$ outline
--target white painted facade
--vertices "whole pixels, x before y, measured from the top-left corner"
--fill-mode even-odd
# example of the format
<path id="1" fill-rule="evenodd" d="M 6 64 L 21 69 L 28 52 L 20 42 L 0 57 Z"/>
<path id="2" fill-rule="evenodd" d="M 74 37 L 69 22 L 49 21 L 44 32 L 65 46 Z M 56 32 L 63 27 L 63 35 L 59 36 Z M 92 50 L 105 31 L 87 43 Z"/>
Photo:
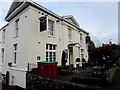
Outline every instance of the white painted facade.
<path id="1" fill-rule="evenodd" d="M 73 65 L 75 68 L 77 63 L 78 64 L 81 66 L 82 66 L 82 58 L 85 58 L 86 61 L 88 61 L 88 56 L 87 45 L 85 41 L 86 37 L 88 34 L 87 32 L 80 28 L 74 17 L 70 16 L 67 16 L 61 17 L 50 11 L 31 1 L 30 2 L 26 4 L 26 2 L 23 3 L 18 7 L 10 14 L 4 19 L 7 21 L 8 21 L 8 25 L 1 29 L 1 31 L 2 33 L 4 29 L 5 31 L 5 41 L 3 44 L 3 40 L 0 44 L 2 44 L 0 47 L 4 48 L 4 60 L 2 64 L 2 55 L 0 59 L 1 60 L 0 62 L 2 66 L 2 73 L 6 74 L 6 70 L 10 72 L 10 85 L 16 85 L 20 86 L 24 88 L 26 87 L 26 76 L 25 76 L 27 69 L 28 63 L 33 64 L 37 64 L 37 62 L 42 61 L 46 61 L 46 45 L 48 44 L 55 45 L 56 49 L 55 48 L 56 56 L 56 61 L 58 62 L 58 66 L 62 65 L 61 64 L 61 59 L 63 50 L 67 49 L 67 50 L 69 53 L 67 61 L 67 65 L 73 64 Z M 40 22 L 39 18 L 46 15 L 47 15 L 47 29 L 44 31 L 40 32 Z M 54 21 L 53 37 L 52 35 L 51 37 L 48 33 L 48 20 L 50 20 Z M 16 29 L 15 24 L 16 24 L 16 20 L 19 20 L 18 25 L 18 34 L 16 37 L 15 32 Z M 69 40 L 68 31 L 68 29 L 71 29 L 71 40 Z M 15 58 L 14 53 L 17 52 L 16 59 L 16 64 L 14 59 Z M 77 58 L 80 58 L 80 62 L 79 63 L 77 62 L 76 61 Z M 12 63 L 12 67 L 8 66 L 8 63 Z M 17 45 L 17 49 L 15 52 L 14 47 L 16 45 Z M 38 56 L 40 60 L 36 60 Z M 18 13 L 19 11 L 19 15 Z"/>
<path id="2" fill-rule="evenodd" d="M 2 31 L 0 31 L 0 71 L 2 71 L 2 56 L 1 52 L 2 46 Z"/>

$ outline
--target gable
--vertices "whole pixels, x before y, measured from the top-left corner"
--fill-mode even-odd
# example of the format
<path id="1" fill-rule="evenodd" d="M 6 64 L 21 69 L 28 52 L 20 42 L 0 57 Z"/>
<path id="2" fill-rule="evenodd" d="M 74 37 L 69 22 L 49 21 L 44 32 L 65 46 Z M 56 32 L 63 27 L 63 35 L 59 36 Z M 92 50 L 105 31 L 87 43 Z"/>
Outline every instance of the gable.
<path id="1" fill-rule="evenodd" d="M 69 22 L 73 24 L 78 26 L 79 28 L 79 25 L 75 19 L 72 15 L 68 16 L 63 16 L 63 18 L 67 20 Z"/>

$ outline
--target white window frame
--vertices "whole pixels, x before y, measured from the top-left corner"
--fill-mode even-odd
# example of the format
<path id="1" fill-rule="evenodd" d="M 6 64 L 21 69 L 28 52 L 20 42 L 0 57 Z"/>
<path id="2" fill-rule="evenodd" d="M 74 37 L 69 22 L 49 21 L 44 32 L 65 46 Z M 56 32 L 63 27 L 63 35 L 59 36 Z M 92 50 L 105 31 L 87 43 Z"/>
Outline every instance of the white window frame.
<path id="1" fill-rule="evenodd" d="M 72 39 L 72 29 L 68 28 L 68 38 L 70 42 Z"/>
<path id="2" fill-rule="evenodd" d="M 5 43 L 5 28 L 2 32 L 2 43 Z"/>
<path id="3" fill-rule="evenodd" d="M 80 32 L 80 41 L 82 44 L 83 37 L 82 39 L 82 34 Z"/>
<path id="4" fill-rule="evenodd" d="M 55 22 L 53 20 L 49 19 L 48 20 L 48 36 L 54 36 L 55 26 Z"/>
<path id="5" fill-rule="evenodd" d="M 84 58 L 84 54 L 82 52 L 81 57 L 82 60 Z"/>
<path id="6" fill-rule="evenodd" d="M 81 59 L 85 58 L 84 57 L 84 49 L 81 49 Z"/>
<path id="7" fill-rule="evenodd" d="M 13 57 L 13 64 L 16 65 L 17 61 L 17 54 L 18 44 L 17 43 L 13 45 L 13 49 L 14 51 L 13 54 L 14 52 Z"/>
<path id="8" fill-rule="evenodd" d="M 4 61 L 4 52 L 5 54 L 4 48 L 1 49 L 2 57 L 1 55 L 2 59 L 2 65 Z"/>
<path id="9" fill-rule="evenodd" d="M 56 45 L 51 44 L 46 44 L 46 61 L 56 61 Z M 52 54 L 50 58 L 50 52 Z M 50 50 L 50 45 L 51 45 L 51 49 Z M 48 46 L 47 47 L 47 45 L 48 45 Z M 47 53 L 48 53 L 48 54 L 47 55 Z"/>
<path id="10" fill-rule="evenodd" d="M 19 30 L 19 17 L 16 21 L 15 19 L 15 36 L 18 36 Z"/>

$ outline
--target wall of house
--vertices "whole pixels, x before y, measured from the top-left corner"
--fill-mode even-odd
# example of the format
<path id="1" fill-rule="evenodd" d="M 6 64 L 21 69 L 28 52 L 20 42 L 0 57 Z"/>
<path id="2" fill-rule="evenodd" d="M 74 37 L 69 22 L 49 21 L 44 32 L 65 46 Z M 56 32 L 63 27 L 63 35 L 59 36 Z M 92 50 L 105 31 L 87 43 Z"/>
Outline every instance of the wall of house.
<path id="1" fill-rule="evenodd" d="M 62 52 L 64 49 L 68 49 L 68 44 L 73 43 L 80 43 L 80 45 L 83 46 L 79 49 L 83 48 L 85 52 L 86 59 L 87 61 L 88 56 L 85 42 L 85 38 L 86 34 L 82 32 L 84 40 L 81 44 L 79 36 L 80 38 L 77 28 L 73 27 L 74 26 L 69 25 L 65 22 L 60 20 L 57 22 L 58 19 L 50 15 L 49 15 L 46 17 L 54 21 L 55 21 L 55 33 L 52 37 L 48 35 L 48 30 L 47 30 L 40 32 L 40 23 L 39 19 L 42 15 L 43 12 L 45 15 L 48 14 L 31 6 L 30 6 L 24 10 L 19 14 L 12 19 L 9 23 L 9 24 L 6 28 L 6 34 L 5 43 L 1 45 L 3 46 L 1 47 L 5 48 L 5 60 L 3 64 L 3 69 L 2 71 L 5 75 L 6 71 L 9 71 L 10 73 L 10 85 L 18 85 L 25 88 L 26 86 L 26 78 L 25 73 L 26 75 L 27 67 L 28 63 L 35 64 L 40 61 L 46 61 L 46 44 L 53 44 L 57 46 L 56 49 L 57 55 L 56 60 L 58 61 L 58 65 L 61 65 L 61 58 Z M 13 45 L 17 43 L 18 44 L 17 57 L 17 63 L 15 66 L 13 63 Z M 15 19 L 16 21 L 19 17 L 19 32 L 18 37 L 15 37 L 14 33 L 15 27 Z M 72 28 L 72 39 L 70 42 L 68 39 L 68 27 Z M 78 57 L 77 50 L 78 49 L 74 48 L 74 52 L 73 60 L 74 60 Z M 12 62 L 12 67 L 9 67 L 7 63 Z M 40 56 L 40 60 L 37 60 L 37 56 Z M 69 61 L 66 63 L 69 64 Z M 74 63 L 75 64 L 76 64 L 75 60 Z"/>
<path id="2" fill-rule="evenodd" d="M 80 42 L 82 46 L 81 49 L 84 49 L 84 57 L 87 62 L 89 57 L 88 54 L 88 47 L 86 43 L 86 36 L 88 35 L 82 32 L 79 33 L 82 33 L 82 40 L 83 38 L 82 42 Z"/>
<path id="3" fill-rule="evenodd" d="M 10 21 L 8 26 L 6 27 L 5 36 L 6 36 L 5 39 L 5 43 L 1 46 L 5 48 L 5 60 L 4 60 L 2 73 L 6 74 L 6 71 L 9 71 L 10 73 L 10 82 L 9 80 L 10 85 L 18 85 L 25 88 L 26 87 L 25 84 L 26 81 L 25 76 L 27 68 L 27 64 L 28 54 L 27 55 L 28 49 L 28 39 L 27 34 L 28 36 L 27 32 L 29 32 L 27 28 L 28 26 L 28 22 L 27 24 L 28 20 L 27 18 L 28 12 L 28 8 L 26 9 L 19 14 Z M 18 47 L 17 52 L 17 60 L 15 65 L 14 63 L 14 54 L 13 45 L 17 43 L 18 44 L 17 49 Z M 17 38 L 14 33 L 16 32 L 14 32 L 15 28 L 15 19 L 16 21 L 19 17 L 19 30 Z M 8 64 L 10 62 L 12 62 L 12 67 L 9 67 Z"/>
<path id="4" fill-rule="evenodd" d="M 2 72 L 2 54 L 1 56 L 2 52 L 1 54 L 2 42 L 2 30 L 0 30 L 0 72 Z"/>
<path id="5" fill-rule="evenodd" d="M 28 52 L 28 57 L 29 55 L 28 59 L 29 63 L 36 63 L 40 61 L 46 61 L 46 43 L 53 44 L 57 45 L 57 59 L 56 59 L 58 63 L 58 65 L 61 65 L 61 58 L 62 52 L 64 49 L 68 49 L 68 45 L 71 43 L 80 43 L 82 47 L 80 48 L 84 49 L 84 55 L 86 60 L 88 59 L 88 55 L 86 47 L 87 47 L 85 41 L 85 37 L 88 35 L 86 34 L 82 32 L 81 32 L 83 36 L 83 40 L 81 44 L 80 39 L 80 34 L 78 33 L 78 29 L 74 27 L 71 25 L 70 25 L 63 21 L 56 22 L 58 19 L 50 15 L 47 16 L 47 19 L 50 19 L 54 21 L 55 23 L 55 32 L 53 37 L 49 36 L 48 34 L 48 30 L 47 30 L 40 32 L 40 23 L 39 18 L 44 15 L 42 15 L 43 12 L 46 16 L 48 14 L 35 8 L 31 6 L 29 7 L 29 12 L 29 16 L 27 17 L 29 21 L 29 27 L 27 27 L 29 31 L 28 34 L 29 34 L 28 37 L 29 38 L 28 41 L 29 44 L 28 49 L 29 47 Z M 70 42 L 68 39 L 68 27 L 72 29 L 72 39 Z M 37 60 L 37 56 L 40 56 L 40 60 Z M 78 55 L 77 56 L 77 51 L 76 54 L 73 55 L 76 55 L 74 59 L 75 60 Z M 69 59 L 68 62 L 67 64 L 69 64 Z"/>
<path id="6" fill-rule="evenodd" d="M 46 17 L 54 21 L 55 23 L 55 29 L 54 36 L 49 36 L 48 34 L 48 30 L 47 30 L 40 32 L 40 22 L 39 18 L 41 17 L 43 12 L 39 10 L 38 10 L 35 8 L 30 6 L 29 13 L 30 13 L 28 17 L 29 19 L 29 28 L 28 26 L 29 32 L 28 32 L 29 34 L 28 39 L 29 37 L 28 42 L 29 46 L 27 47 L 29 48 L 28 51 L 28 57 L 29 55 L 28 59 L 29 63 L 36 63 L 40 61 L 46 61 L 46 43 L 51 44 L 57 45 L 57 56 L 59 56 L 59 30 L 58 26 L 59 28 L 59 23 L 56 22 L 57 19 L 49 15 Z M 37 60 L 37 56 L 40 56 L 40 60 Z M 44 14 L 46 14 L 45 12 Z"/>

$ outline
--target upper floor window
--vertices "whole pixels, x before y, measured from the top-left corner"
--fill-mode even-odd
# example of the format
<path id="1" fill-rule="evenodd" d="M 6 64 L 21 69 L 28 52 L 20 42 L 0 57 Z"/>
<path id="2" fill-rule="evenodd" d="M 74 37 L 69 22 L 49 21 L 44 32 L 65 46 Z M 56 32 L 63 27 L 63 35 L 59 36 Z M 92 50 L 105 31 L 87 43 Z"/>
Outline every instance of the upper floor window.
<path id="1" fill-rule="evenodd" d="M 69 27 L 68 29 L 68 39 L 71 40 L 72 40 L 72 31 Z"/>
<path id="2" fill-rule="evenodd" d="M 19 20 L 18 18 L 15 22 L 15 36 L 18 36 L 19 28 Z"/>
<path id="3" fill-rule="evenodd" d="M 2 33 L 2 41 L 4 44 L 5 40 L 5 28 Z"/>
<path id="4" fill-rule="evenodd" d="M 84 49 L 81 49 L 81 53 L 84 53 Z"/>
<path id="5" fill-rule="evenodd" d="M 17 46 L 19 45 L 15 44 L 13 45 L 14 53 L 14 64 L 16 64 L 17 54 Z"/>
<path id="6" fill-rule="evenodd" d="M 2 57 L 2 64 L 4 60 L 4 48 L 1 49 Z"/>
<path id="7" fill-rule="evenodd" d="M 46 29 L 46 24 L 47 26 L 46 21 L 46 16 L 41 17 L 39 18 L 40 20 L 40 32 L 47 30 Z"/>
<path id="8" fill-rule="evenodd" d="M 49 19 L 48 20 L 48 35 L 49 35 L 53 36 L 54 34 L 54 21 L 53 21 Z"/>
<path id="9" fill-rule="evenodd" d="M 82 34 L 80 34 L 80 42 L 82 42 Z"/>

